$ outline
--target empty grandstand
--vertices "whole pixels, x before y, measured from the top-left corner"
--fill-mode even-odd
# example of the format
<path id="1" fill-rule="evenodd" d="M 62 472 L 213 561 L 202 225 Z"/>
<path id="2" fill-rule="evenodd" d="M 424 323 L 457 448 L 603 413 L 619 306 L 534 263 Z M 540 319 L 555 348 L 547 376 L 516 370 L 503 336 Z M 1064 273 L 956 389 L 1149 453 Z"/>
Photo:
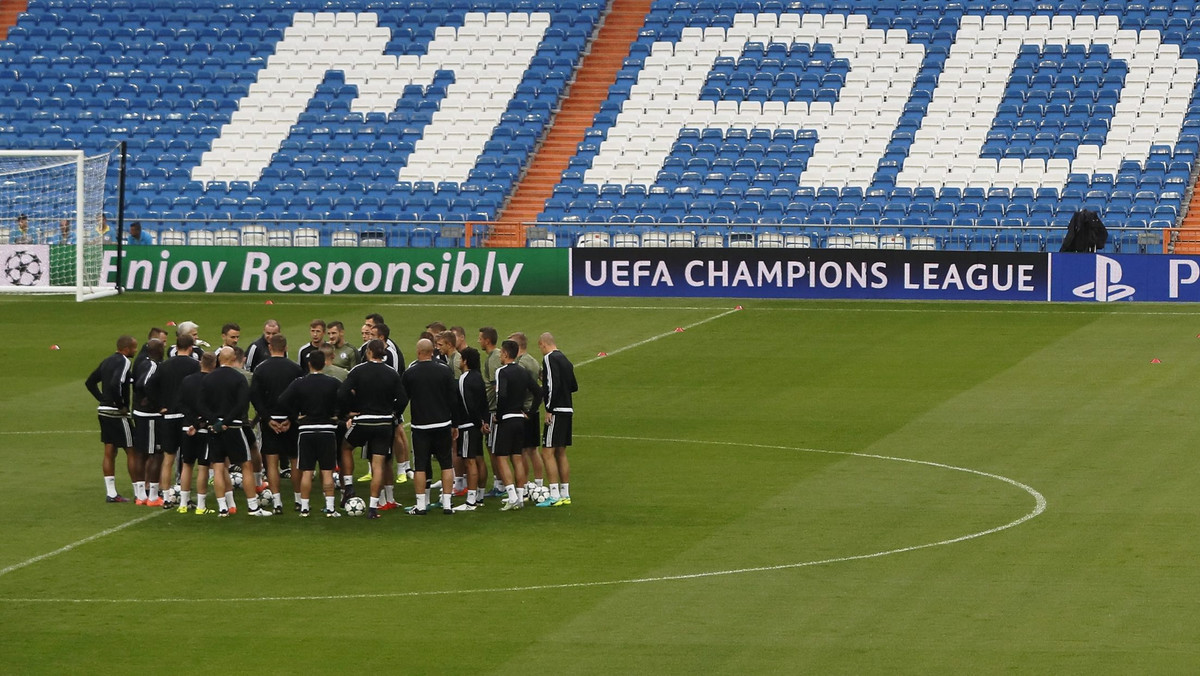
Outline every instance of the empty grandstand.
<path id="1" fill-rule="evenodd" d="M 1144 251 L 1184 218 L 1200 147 L 1200 109 L 1194 101 L 1200 45 L 1200 18 L 1196 2 L 871 1 L 675 0 L 636 1 L 550 0 L 263 1 L 33 0 L 19 15 L 0 48 L 0 144 L 7 148 L 107 150 L 124 140 L 129 148 L 125 220 L 141 220 L 161 243 L 266 245 L 451 246 L 483 243 L 541 246 L 714 246 L 1056 251 L 1072 213 L 1084 207 L 1100 212 L 1117 251 Z M 117 191 L 111 189 L 107 210 L 115 213 Z"/>

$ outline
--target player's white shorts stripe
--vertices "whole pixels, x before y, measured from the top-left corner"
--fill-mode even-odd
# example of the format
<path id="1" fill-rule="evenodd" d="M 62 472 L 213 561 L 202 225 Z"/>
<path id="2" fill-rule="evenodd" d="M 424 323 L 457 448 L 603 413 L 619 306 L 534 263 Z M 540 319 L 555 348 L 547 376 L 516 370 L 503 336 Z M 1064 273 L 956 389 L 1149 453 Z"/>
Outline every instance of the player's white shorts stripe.
<path id="1" fill-rule="evenodd" d="M 411 426 L 412 429 L 426 430 L 431 429 L 437 429 L 451 426 L 452 422 L 448 420 L 440 423 L 418 425 L 413 423 Z"/>

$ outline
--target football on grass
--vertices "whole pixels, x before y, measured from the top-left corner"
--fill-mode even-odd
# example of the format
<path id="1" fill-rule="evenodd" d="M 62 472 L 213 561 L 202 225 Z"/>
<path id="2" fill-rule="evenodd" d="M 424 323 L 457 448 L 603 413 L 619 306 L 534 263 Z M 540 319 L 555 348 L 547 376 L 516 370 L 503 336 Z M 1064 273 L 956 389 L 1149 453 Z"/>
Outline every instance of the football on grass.
<path id="1" fill-rule="evenodd" d="M 351 497 L 346 503 L 344 508 L 346 513 L 351 516 L 362 516 L 366 511 L 366 505 L 363 499 L 359 497 Z"/>

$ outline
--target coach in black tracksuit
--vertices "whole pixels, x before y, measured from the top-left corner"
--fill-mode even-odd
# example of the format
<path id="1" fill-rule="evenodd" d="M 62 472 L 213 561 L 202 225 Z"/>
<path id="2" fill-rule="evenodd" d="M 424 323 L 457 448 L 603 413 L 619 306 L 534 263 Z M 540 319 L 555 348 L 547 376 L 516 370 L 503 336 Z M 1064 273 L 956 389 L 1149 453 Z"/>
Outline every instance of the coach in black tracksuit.
<path id="1" fill-rule="evenodd" d="M 254 372 L 257 366 L 269 358 L 270 354 L 269 341 L 271 337 L 280 333 L 280 326 L 276 320 L 271 319 L 264 323 L 263 334 L 251 343 L 250 347 L 246 349 L 246 361 L 245 366 L 246 370 Z"/>
<path id="2" fill-rule="evenodd" d="M 459 435 L 454 423 L 458 396 L 454 378 L 448 366 L 432 360 L 434 350 L 433 343 L 426 338 L 417 342 L 417 359 L 401 376 L 404 387 L 409 397 L 411 434 L 414 463 L 414 486 L 418 487 L 417 504 L 409 513 L 424 514 L 428 506 L 429 491 L 420 492 L 419 488 L 426 486 L 426 477 L 432 469 L 432 458 L 436 458 L 441 469 L 442 491 L 442 507 L 445 514 L 452 514 L 451 502 L 453 481 L 452 442 Z"/>

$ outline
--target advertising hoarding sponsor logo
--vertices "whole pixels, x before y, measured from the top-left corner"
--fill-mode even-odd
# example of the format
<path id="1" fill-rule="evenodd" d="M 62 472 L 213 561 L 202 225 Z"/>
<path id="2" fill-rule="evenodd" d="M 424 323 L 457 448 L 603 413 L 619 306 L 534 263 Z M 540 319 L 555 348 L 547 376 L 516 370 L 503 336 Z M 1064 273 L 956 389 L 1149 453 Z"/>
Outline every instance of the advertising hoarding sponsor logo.
<path id="1" fill-rule="evenodd" d="M 1005 254 L 958 252 L 913 252 L 834 250 L 717 249 L 706 251 L 691 249 L 584 249 L 572 251 L 572 289 L 573 295 L 695 297 L 966 299 L 1046 300 L 1048 292 L 1048 260 L 1045 254 Z"/>
<path id="2" fill-rule="evenodd" d="M 162 292 L 173 291 L 309 293 L 327 294 L 356 293 L 500 295 L 538 294 L 563 294 L 567 293 L 566 251 L 553 249 L 394 249 L 290 248 L 250 249 L 238 247 L 148 247 L 126 247 L 121 281 L 126 290 Z M 104 256 L 101 278 L 111 284 L 116 272 L 116 249 L 107 249 Z"/>

